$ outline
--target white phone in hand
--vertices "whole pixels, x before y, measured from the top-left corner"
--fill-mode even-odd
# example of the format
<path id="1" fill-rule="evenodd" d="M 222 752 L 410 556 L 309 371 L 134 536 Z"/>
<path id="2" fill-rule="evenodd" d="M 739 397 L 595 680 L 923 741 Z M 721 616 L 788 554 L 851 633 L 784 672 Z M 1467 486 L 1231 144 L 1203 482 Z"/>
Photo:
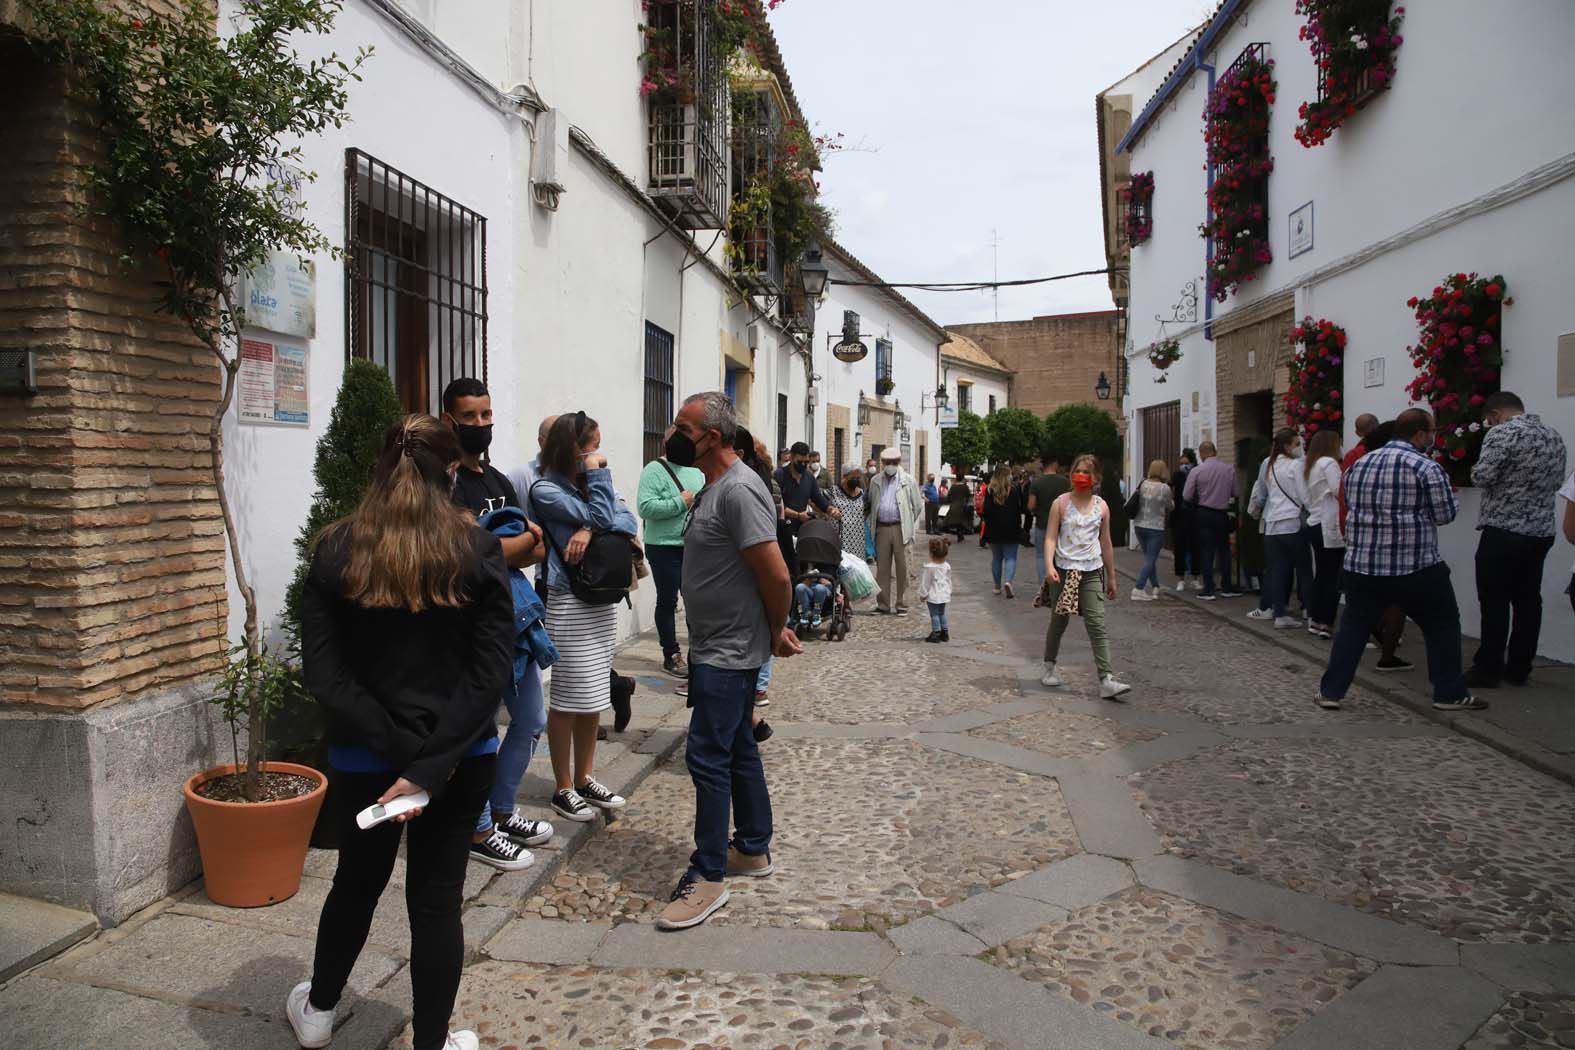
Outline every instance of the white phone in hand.
<path id="1" fill-rule="evenodd" d="M 356 820 L 358 825 L 362 830 L 366 830 L 406 813 L 413 809 L 425 807 L 431 802 L 429 792 L 422 790 L 410 795 L 399 796 L 385 804 L 375 803 L 358 813 Z"/>

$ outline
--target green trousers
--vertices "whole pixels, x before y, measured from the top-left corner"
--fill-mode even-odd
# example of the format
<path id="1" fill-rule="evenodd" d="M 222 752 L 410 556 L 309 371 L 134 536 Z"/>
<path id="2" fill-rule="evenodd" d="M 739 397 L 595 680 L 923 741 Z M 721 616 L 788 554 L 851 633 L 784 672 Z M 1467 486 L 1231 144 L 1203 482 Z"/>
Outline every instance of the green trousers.
<path id="1" fill-rule="evenodd" d="M 1103 569 L 1082 574 L 1079 598 L 1081 611 L 1100 678 L 1113 674 L 1108 640 L 1105 628 L 1105 601 Z M 1046 662 L 1056 662 L 1062 637 L 1070 621 L 1070 616 L 1052 613 L 1045 638 L 1044 658 Z M 1049 599 L 1052 609 L 1062 593 L 1063 581 L 1049 583 Z M 1064 576 L 1066 570 L 1058 569 Z"/>

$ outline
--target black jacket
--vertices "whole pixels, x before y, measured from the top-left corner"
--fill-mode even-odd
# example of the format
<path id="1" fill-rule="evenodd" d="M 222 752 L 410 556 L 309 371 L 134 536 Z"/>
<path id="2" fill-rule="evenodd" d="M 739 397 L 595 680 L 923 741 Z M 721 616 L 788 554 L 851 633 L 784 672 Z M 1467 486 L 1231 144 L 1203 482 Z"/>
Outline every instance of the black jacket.
<path id="1" fill-rule="evenodd" d="M 986 541 L 993 543 L 1016 543 L 1021 541 L 1024 501 L 1016 486 L 1010 486 L 1004 501 L 996 501 L 993 491 L 987 488 L 982 513 Z"/>
<path id="2" fill-rule="evenodd" d="M 512 671 L 515 628 L 512 596 L 499 539 L 479 527 L 473 530 L 474 557 L 461 583 L 469 602 L 461 608 L 430 608 L 420 613 L 362 607 L 343 598 L 343 574 L 348 557 L 343 535 L 321 543 L 315 553 L 303 593 L 301 638 L 303 675 L 308 690 L 325 710 L 332 743 L 367 747 L 399 771 L 401 776 L 436 794 L 473 743 L 496 733 L 494 715 Z"/>

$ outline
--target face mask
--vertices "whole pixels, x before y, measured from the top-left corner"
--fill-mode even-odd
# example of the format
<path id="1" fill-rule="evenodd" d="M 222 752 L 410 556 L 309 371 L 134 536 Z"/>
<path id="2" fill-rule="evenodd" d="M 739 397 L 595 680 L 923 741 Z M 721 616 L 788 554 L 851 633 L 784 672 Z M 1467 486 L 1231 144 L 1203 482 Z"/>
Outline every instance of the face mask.
<path id="1" fill-rule="evenodd" d="M 452 424 L 461 449 L 471 455 L 479 455 L 487 451 L 491 443 L 493 434 L 493 424 L 473 425 L 456 422 Z"/>
<path id="2" fill-rule="evenodd" d="M 791 464 L 795 473 L 801 475 L 805 472 L 807 465 L 806 461 L 793 460 Z"/>
<path id="3" fill-rule="evenodd" d="M 698 450 L 695 442 L 681 430 L 675 430 L 671 436 L 666 440 L 664 449 L 666 457 L 672 464 L 682 467 L 693 467 L 698 456 Z"/>
<path id="4" fill-rule="evenodd" d="M 1094 485 L 1094 480 L 1092 475 L 1082 472 L 1075 472 L 1070 475 L 1070 481 L 1074 489 L 1080 492 L 1086 492 L 1091 491 Z"/>
<path id="5" fill-rule="evenodd" d="M 821 464 L 817 463 L 811 463 L 809 466 L 810 475 L 818 476 L 821 472 Z"/>
<path id="6" fill-rule="evenodd" d="M 894 465 L 888 465 L 883 468 L 884 474 L 888 477 L 895 477 L 898 472 L 898 467 Z"/>

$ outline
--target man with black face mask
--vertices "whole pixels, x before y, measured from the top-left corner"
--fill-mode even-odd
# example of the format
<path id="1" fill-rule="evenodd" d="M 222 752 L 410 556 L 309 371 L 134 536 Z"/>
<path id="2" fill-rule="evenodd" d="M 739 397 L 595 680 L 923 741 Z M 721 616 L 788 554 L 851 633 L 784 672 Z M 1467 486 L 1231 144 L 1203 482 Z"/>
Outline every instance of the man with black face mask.
<path id="1" fill-rule="evenodd" d="M 784 519 L 780 526 L 779 541 L 791 574 L 797 576 L 797 566 L 794 545 L 800 525 L 812 516 L 811 505 L 834 518 L 840 518 L 840 512 L 832 507 L 828 496 L 809 469 L 811 451 L 806 442 L 796 442 L 790 449 L 791 457 L 789 463 L 779 468 L 774 476 L 782 492 L 784 508 Z"/>
<path id="2" fill-rule="evenodd" d="M 506 507 L 522 507 L 516 491 L 507 477 L 482 459 L 490 446 L 493 432 L 493 413 L 488 390 L 480 380 L 466 377 L 453 380 L 444 390 L 442 421 L 454 430 L 463 454 L 454 482 L 453 499 L 479 518 L 491 511 Z M 532 522 L 524 533 L 515 537 L 501 537 L 505 559 L 512 568 L 523 568 L 542 560 L 542 539 L 539 526 Z"/>

